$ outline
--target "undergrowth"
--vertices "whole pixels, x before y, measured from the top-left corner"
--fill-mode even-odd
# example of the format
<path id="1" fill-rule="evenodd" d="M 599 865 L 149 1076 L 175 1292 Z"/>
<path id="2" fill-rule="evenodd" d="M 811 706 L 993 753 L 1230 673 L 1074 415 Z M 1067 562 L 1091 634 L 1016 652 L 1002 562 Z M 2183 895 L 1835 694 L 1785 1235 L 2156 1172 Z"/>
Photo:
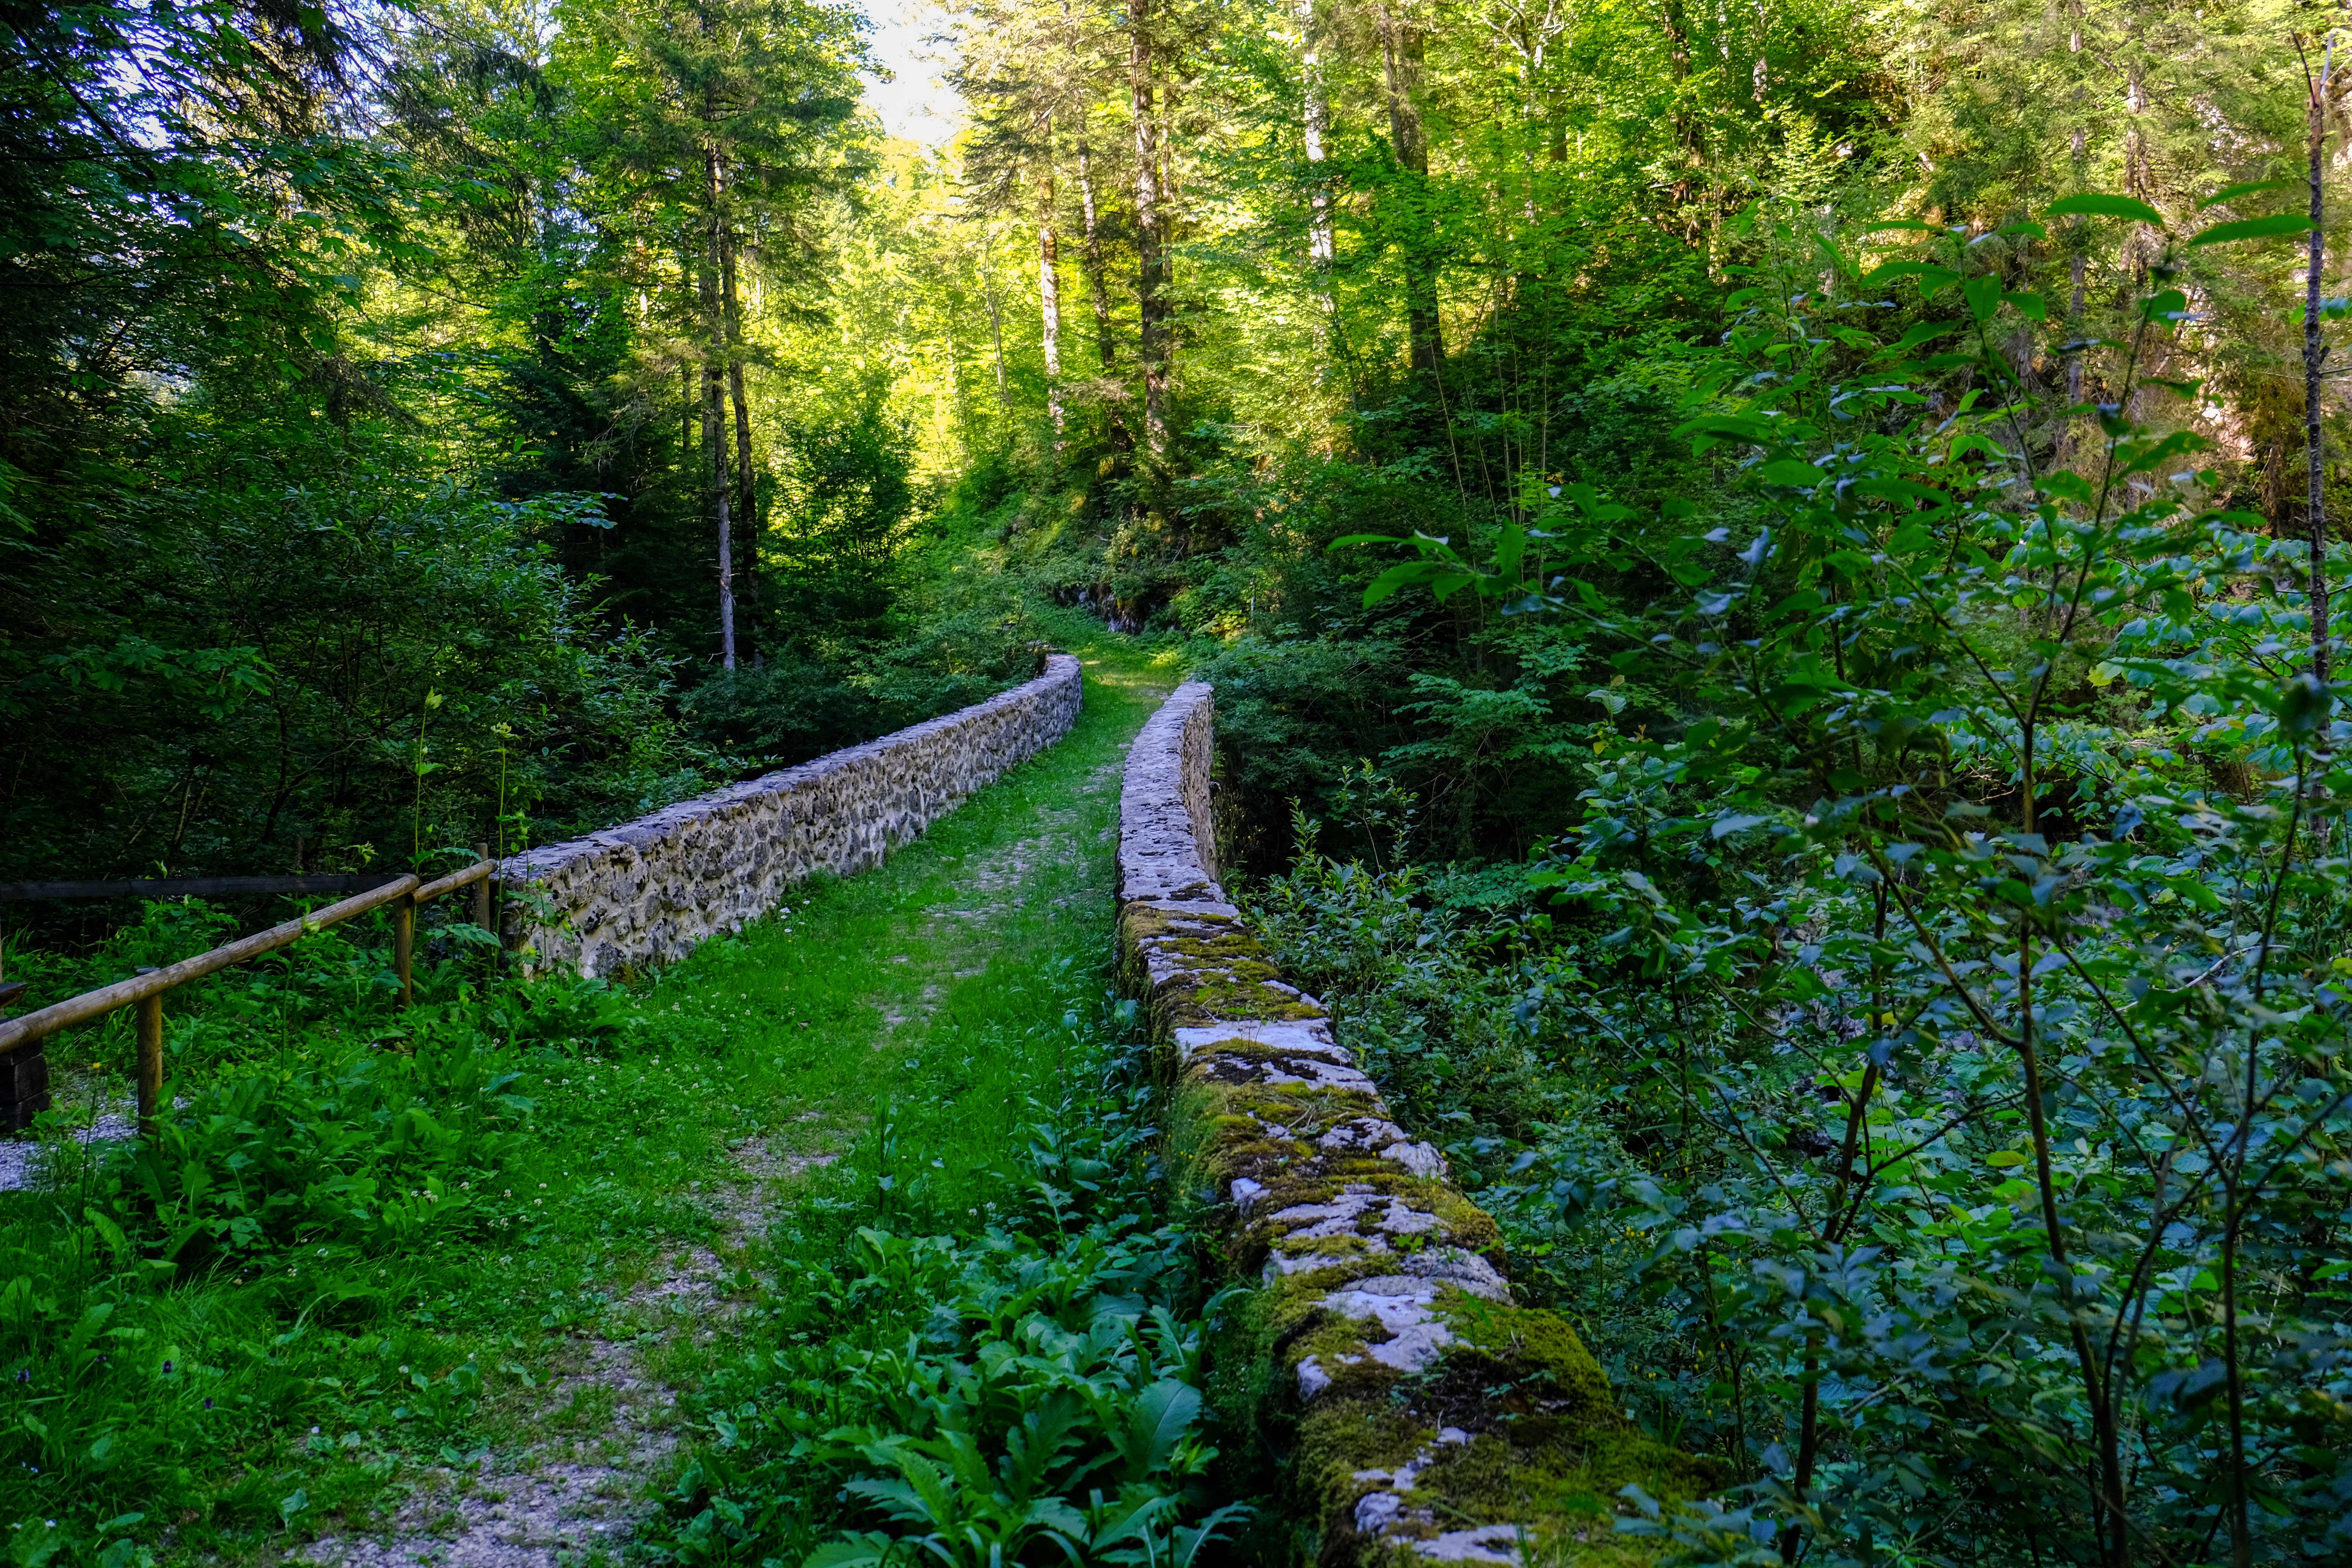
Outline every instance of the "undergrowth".
<path id="1" fill-rule="evenodd" d="M 167 1113 L 153 1145 L 76 1134 L 127 1131 L 131 1034 L 123 1014 L 51 1038 L 60 1103 L 42 1125 L 30 1189 L 0 1193 L 0 1560 L 28 1565 L 276 1562 L 324 1538 L 433 1531 L 419 1520 L 529 1463 L 542 1444 L 609 1439 L 613 1390 L 583 1376 L 592 1342 L 620 1349 L 656 1391 L 627 1417 L 646 1428 L 686 1423 L 678 1468 L 625 1478 L 659 1504 L 633 1552 L 684 1563 L 852 1561 L 887 1540 L 1003 1562 L 1184 1560 L 1235 1520 L 1202 1494 L 1210 1447 L 1196 1383 L 1204 1328 L 1182 1234 L 1154 1204 L 1150 1108 L 1131 1060 L 1132 1020 L 1104 1000 L 1105 925 L 1068 911 L 1108 907 L 1118 758 L 1171 675 L 1108 647 L 1087 649 L 1089 701 L 1074 731 L 868 874 L 798 889 L 784 909 L 663 972 L 620 982 L 489 978 L 479 942 L 446 924 L 425 933 L 415 1006 L 399 1008 L 381 928 L 361 919 L 169 995 Z M 230 917 L 188 903 L 156 906 L 100 949 L 77 956 L 10 946 L 6 968 L 41 1004 L 222 941 Z M 649 1289 L 693 1252 L 715 1258 L 718 1278 L 700 1296 Z M 746 1184 L 783 1200 L 742 1234 Z"/>
<path id="2" fill-rule="evenodd" d="M 1245 1509 L 1212 1506 L 1202 1479 L 1214 1451 L 1201 1434 L 1203 1326 L 1186 1231 L 1160 1211 L 1151 1094 L 1134 1039 L 1134 1005 L 1122 1002 L 989 1032 L 979 1047 L 997 1053 L 1065 1052 L 1058 1098 L 1026 1102 L 1025 1148 L 1006 1149 L 1002 1163 L 951 1178 L 909 1152 L 929 1150 L 956 1113 L 952 1092 L 894 1111 L 831 1185 L 772 1237 L 773 1284 L 732 1357 L 706 1383 L 693 1407 L 708 1439 L 690 1460 L 653 1536 L 656 1560 L 689 1563 L 807 1563 L 811 1568 L 860 1568 L 918 1554 L 946 1563 L 1188 1563 Z"/>
<path id="3" fill-rule="evenodd" d="M 74 1128 L 123 1110 L 129 1056 L 119 1024 L 51 1041 L 67 1070 L 60 1108 L 44 1115 L 33 1187 L 0 1197 L 0 1518 L 16 1562 L 135 1563 L 166 1552 L 243 1552 L 341 1512 L 365 1520 L 394 1480 L 421 1466 L 469 1464 L 514 1434 L 513 1416 L 564 1336 L 614 1304 L 604 1266 L 619 1255 L 708 1226 L 675 1191 L 674 1173 L 709 1158 L 717 1127 L 677 1112 L 716 1081 L 745 1079 L 705 1015 L 664 1014 L 602 981 L 477 984 L 455 963 L 429 973 L 418 1005 L 401 1012 L 378 953 L 331 931 L 190 998 L 170 1018 L 173 1107 L 152 1142 L 72 1137 Z M 90 962 L 100 967 L 166 930 L 209 931 L 200 912 L 173 905 Z"/>

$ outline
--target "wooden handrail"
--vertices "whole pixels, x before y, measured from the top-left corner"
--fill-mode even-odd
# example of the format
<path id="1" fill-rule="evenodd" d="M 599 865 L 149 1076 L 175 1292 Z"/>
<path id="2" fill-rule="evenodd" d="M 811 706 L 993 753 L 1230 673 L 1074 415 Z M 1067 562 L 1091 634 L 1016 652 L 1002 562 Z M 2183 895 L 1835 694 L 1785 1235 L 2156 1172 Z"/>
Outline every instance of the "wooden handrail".
<path id="1" fill-rule="evenodd" d="M 496 871 L 497 862 L 486 859 L 419 887 L 413 897 L 415 902 L 422 903 L 459 888 L 491 876 Z"/>
<path id="2" fill-rule="evenodd" d="M 470 884 L 474 885 L 473 921 L 487 928 L 490 921 L 490 881 L 497 866 L 485 846 L 476 846 L 478 862 L 428 883 L 407 872 L 329 907 L 166 967 L 142 970 L 132 977 L 13 1019 L 0 1014 L 0 1057 L 22 1049 L 38 1056 L 38 1042 L 56 1031 L 130 1005 L 137 1006 L 137 1080 L 140 1131 L 151 1137 L 156 1131 L 163 1080 L 162 996 L 173 987 L 292 943 L 303 935 L 387 904 L 394 906 L 394 965 L 403 1006 L 412 1004 L 415 911 L 418 904 Z M 343 878 L 189 879 L 179 886 L 187 892 L 206 882 L 218 891 L 305 890 L 286 885 L 308 881 L 341 883 Z M 17 888 L 113 888 L 114 884 L 13 884 Z M 11 1109 L 12 1112 L 47 1108 L 47 1091 Z M 10 1001 L 24 987 L 7 987 Z"/>
<path id="3" fill-rule="evenodd" d="M 414 874 L 404 874 L 392 882 L 239 941 L 0 1023 L 0 1051 L 5 1051 L 233 965 L 292 943 L 302 936 L 406 896 L 422 885 Z"/>

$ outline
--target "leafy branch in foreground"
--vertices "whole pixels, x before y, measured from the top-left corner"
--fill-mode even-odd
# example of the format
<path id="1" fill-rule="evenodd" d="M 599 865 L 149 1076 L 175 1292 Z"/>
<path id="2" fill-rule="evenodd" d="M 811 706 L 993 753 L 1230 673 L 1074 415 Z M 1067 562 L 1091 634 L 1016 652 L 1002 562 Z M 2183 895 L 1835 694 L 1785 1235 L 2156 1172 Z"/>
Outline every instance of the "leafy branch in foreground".
<path id="1" fill-rule="evenodd" d="M 1859 252 L 1786 223 L 1748 231 L 1763 258 L 1681 434 L 1733 467 L 1738 500 L 1710 529 L 1686 506 L 1630 539 L 1631 510 L 1587 486 L 1559 486 L 1480 563 L 1429 535 L 1366 591 L 1370 602 L 1414 583 L 1584 624 L 1627 679 L 1673 693 L 1673 717 L 1607 742 L 1580 833 L 1536 874 L 1562 909 L 1596 922 L 1589 963 L 1553 966 L 1553 1004 L 1639 1045 L 1615 1126 L 1640 1178 L 1591 1184 L 1587 1156 L 1538 1141 L 1497 1197 L 1528 1238 L 1632 1225 L 1655 1243 L 1640 1272 L 1707 1329 L 1753 1484 L 1748 1510 L 1630 1525 L 1671 1533 L 1702 1562 L 1867 1562 L 1878 1542 L 1914 1540 L 1958 1561 L 2206 1562 L 2224 1543 L 2237 1563 L 2352 1544 L 2342 1215 L 2352 1190 L 2352 965 L 2342 958 L 2352 865 L 2329 851 L 2351 787 L 2336 692 L 2314 672 L 2305 542 L 2270 538 L 2260 518 L 2200 505 L 2199 437 L 2146 422 L 2179 332 L 2203 248 L 2303 232 L 2284 218 L 2224 222 L 2154 258 L 2146 289 L 2106 335 L 2064 342 L 2105 384 L 2074 407 L 2035 393 L 2011 347 L 2051 314 L 1963 236 L 1911 222 Z M 2159 215 L 2128 197 L 2074 196 L 2049 216 L 2158 227 Z M 1632 609 L 1591 584 L 1596 563 L 1673 585 Z"/>

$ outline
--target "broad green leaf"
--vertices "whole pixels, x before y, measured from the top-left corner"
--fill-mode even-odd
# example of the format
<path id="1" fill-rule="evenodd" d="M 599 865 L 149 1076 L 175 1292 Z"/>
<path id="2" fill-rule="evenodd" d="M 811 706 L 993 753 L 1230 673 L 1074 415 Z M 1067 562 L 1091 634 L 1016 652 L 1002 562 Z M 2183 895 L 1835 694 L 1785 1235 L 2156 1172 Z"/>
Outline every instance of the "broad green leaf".
<path id="1" fill-rule="evenodd" d="M 2191 247 L 2309 233 L 2314 226 L 2305 214 L 2285 213 L 2263 217 L 2227 222 L 2201 231 L 2188 242 Z"/>
<path id="2" fill-rule="evenodd" d="M 1910 479 L 1888 477 L 1873 477 L 1856 479 L 1850 488 L 1854 493 L 1890 500 L 1909 500 L 1926 502 L 1937 507 L 1948 505 L 1954 498 L 1948 493 Z"/>
<path id="3" fill-rule="evenodd" d="M 1382 571 L 1364 590 L 1362 604 L 1368 608 L 1384 600 L 1403 587 L 1444 573 L 1446 569 L 1436 562 L 1412 561 L 1399 563 Z"/>
<path id="4" fill-rule="evenodd" d="M 2044 210 L 2047 216 L 2095 216 L 2131 219 L 2159 226 L 2165 221 L 2154 207 L 2134 198 L 2097 193 L 2084 193 L 2058 199 Z"/>
<path id="5" fill-rule="evenodd" d="M 2243 196 L 2268 191 L 2305 185 L 2306 182 L 2301 175 L 2233 184 L 2198 203 L 2198 211 L 2230 202 Z"/>
<path id="6" fill-rule="evenodd" d="M 1671 433 L 1675 439 L 1683 439 L 1703 435 L 1760 442 L 1771 440 L 1775 431 L 1763 420 L 1725 414 L 1711 414 L 1687 422 Z"/>
<path id="7" fill-rule="evenodd" d="M 2000 279 L 1991 273 L 1967 279 L 1963 285 L 1963 294 L 1973 318 L 1979 322 L 1989 321 L 1999 308 L 2002 293 Z"/>
<path id="8" fill-rule="evenodd" d="M 1469 574 L 1454 572 L 1442 572 L 1431 578 L 1431 586 L 1433 596 L 1442 603 L 1462 588 L 1475 582 L 1475 578 Z"/>
<path id="9" fill-rule="evenodd" d="M 1202 1394 L 1189 1384 L 1164 1379 L 1143 1391 L 1129 1415 L 1128 1454 L 1130 1460 L 1141 1467 L 1140 1479 L 1163 1469 L 1201 1411 Z"/>
<path id="10" fill-rule="evenodd" d="M 1915 261 L 1897 261 L 1874 269 L 1864 280 L 1865 286 L 1874 287 L 1885 282 L 1906 277 L 1917 278 L 1924 293 L 1931 295 L 1961 279 L 1961 274 L 1948 268 Z"/>
<path id="11" fill-rule="evenodd" d="M 1794 458 L 1782 458 L 1763 464 L 1756 470 L 1759 477 L 1769 483 L 1792 486 L 1808 487 L 1819 483 L 1824 477 L 1822 470 L 1813 465 Z"/>
<path id="12" fill-rule="evenodd" d="M 1902 354 L 1956 329 L 1958 322 L 1917 322 L 1907 328 L 1899 339 L 1881 350 L 1882 356 Z"/>

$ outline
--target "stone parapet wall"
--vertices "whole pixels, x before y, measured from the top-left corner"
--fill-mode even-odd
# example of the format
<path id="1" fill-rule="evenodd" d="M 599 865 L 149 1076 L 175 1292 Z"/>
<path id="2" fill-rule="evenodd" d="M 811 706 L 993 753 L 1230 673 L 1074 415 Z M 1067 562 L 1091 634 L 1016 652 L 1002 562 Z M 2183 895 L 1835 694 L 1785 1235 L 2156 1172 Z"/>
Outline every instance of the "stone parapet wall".
<path id="1" fill-rule="evenodd" d="M 509 858 L 500 865 L 508 945 L 530 950 L 532 970 L 569 968 L 587 975 L 677 960 L 712 933 L 735 930 L 773 908 L 792 886 L 819 871 L 843 877 L 876 865 L 970 795 L 1068 732 L 1082 704 L 1081 666 L 1075 657 L 1055 653 L 1038 678 L 995 698 L 878 739 L 673 805 L 626 824 Z"/>
<path id="2" fill-rule="evenodd" d="M 1716 1467 L 1649 1439 L 1629 1422 L 1601 1370 L 1563 1319 L 1514 1302 L 1498 1227 L 1451 1182 L 1443 1154 L 1396 1125 L 1373 1082 L 1353 1064 L 1321 1002 L 1286 983 L 1218 882 L 1209 830 L 1213 709 L 1210 686 L 1181 686 L 1141 731 L 1125 767 L 1118 867 L 1119 943 L 1125 983 L 1144 1002 L 1176 1084 L 1168 1131 L 1172 1177 L 1207 1200 L 1211 1248 L 1230 1278 L 1256 1286 L 1241 1313 L 1254 1327 L 1232 1342 L 1274 1363 L 1219 1385 L 1265 1390 L 1255 1425 L 1289 1436 L 1297 1504 L 1320 1529 L 1324 1563 L 1384 1561 L 1621 1563 L 1646 1560 L 1648 1542 L 1614 1531 L 1628 1482 L 1660 1499 L 1688 1498 L 1721 1483 Z"/>

